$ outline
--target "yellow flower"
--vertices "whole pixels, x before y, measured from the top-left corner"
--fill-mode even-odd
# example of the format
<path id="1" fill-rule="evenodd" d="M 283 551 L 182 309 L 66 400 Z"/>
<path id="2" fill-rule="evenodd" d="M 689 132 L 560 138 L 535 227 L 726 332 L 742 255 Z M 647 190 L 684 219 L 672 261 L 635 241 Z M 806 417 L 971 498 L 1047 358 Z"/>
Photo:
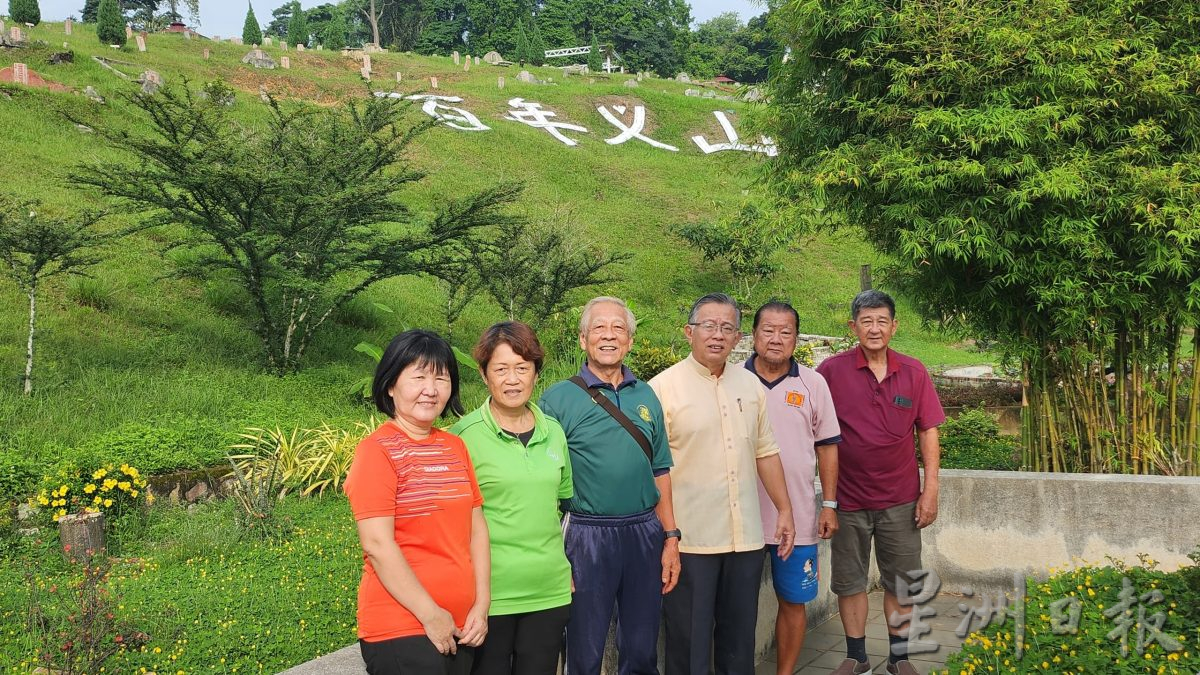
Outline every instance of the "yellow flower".
<path id="1" fill-rule="evenodd" d="M 128 481 L 122 481 L 118 482 L 117 486 L 120 490 L 127 491 L 131 488 L 131 483 Z"/>
<path id="2" fill-rule="evenodd" d="M 94 472 L 92 476 L 94 480 L 99 480 L 104 477 L 107 473 L 106 469 L 100 468 Z"/>
<path id="3" fill-rule="evenodd" d="M 65 484 L 64 484 L 60 486 L 59 491 L 64 497 L 68 492 L 69 491 L 69 487 Z"/>
<path id="4" fill-rule="evenodd" d="M 155 500 L 155 497 L 153 493 L 148 493 L 146 499 L 147 504 L 153 504 Z"/>
<path id="5" fill-rule="evenodd" d="M 134 498 L 138 497 L 139 492 L 137 490 L 133 490 L 130 492 L 130 496 Z"/>
<path id="6" fill-rule="evenodd" d="M 102 499 L 100 496 L 96 496 L 93 501 L 93 504 L 100 504 L 102 503 Z"/>
<path id="7" fill-rule="evenodd" d="M 37 499 L 38 503 L 42 506 L 45 506 L 49 505 L 49 499 L 44 495 L 39 495 Z"/>
<path id="8" fill-rule="evenodd" d="M 102 490 L 108 491 L 112 489 L 118 485 L 118 481 L 114 479 L 106 479 L 102 485 Z"/>
<path id="9" fill-rule="evenodd" d="M 111 507 L 113 503 L 113 499 L 104 499 L 103 504 L 105 508 Z"/>
<path id="10" fill-rule="evenodd" d="M 95 484 L 89 483 L 84 487 L 83 491 L 85 494 L 89 494 L 93 493 L 97 489 Z"/>

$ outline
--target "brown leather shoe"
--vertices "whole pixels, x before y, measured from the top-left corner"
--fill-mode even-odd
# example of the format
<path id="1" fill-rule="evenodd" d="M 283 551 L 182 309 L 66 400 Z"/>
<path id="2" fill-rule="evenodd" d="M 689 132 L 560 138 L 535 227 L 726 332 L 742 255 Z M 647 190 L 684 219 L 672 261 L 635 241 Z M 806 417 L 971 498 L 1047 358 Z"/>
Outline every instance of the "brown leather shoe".
<path id="1" fill-rule="evenodd" d="M 886 667 L 886 672 L 892 675 L 919 675 L 918 672 L 909 660 L 900 660 L 893 664 L 889 663 Z"/>
<path id="2" fill-rule="evenodd" d="M 852 658 L 846 658 L 830 675 L 860 675 L 868 673 L 872 670 L 869 662 L 860 662 Z"/>

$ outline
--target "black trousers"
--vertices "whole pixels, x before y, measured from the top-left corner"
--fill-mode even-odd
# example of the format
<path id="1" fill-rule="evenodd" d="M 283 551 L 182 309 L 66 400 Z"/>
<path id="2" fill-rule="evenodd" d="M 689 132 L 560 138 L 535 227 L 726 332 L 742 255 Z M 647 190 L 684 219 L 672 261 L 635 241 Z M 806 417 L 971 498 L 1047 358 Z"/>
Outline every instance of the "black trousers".
<path id="1" fill-rule="evenodd" d="M 468 675 L 471 670 L 474 648 L 458 645 L 456 655 L 442 655 L 426 635 L 395 638 L 376 642 L 359 641 L 362 655 L 368 675 Z"/>
<path id="2" fill-rule="evenodd" d="M 476 649 L 472 674 L 477 675 L 556 675 L 559 656 L 563 643 L 564 630 L 570 616 L 570 604 L 559 607 L 517 614 L 488 616 L 488 635 L 482 645 Z"/>
<path id="3" fill-rule="evenodd" d="M 665 675 L 709 675 L 711 662 L 717 675 L 753 675 L 756 620 L 764 557 L 762 548 L 753 551 L 716 554 L 681 554 L 681 573 L 678 586 L 663 599 L 665 626 Z"/>

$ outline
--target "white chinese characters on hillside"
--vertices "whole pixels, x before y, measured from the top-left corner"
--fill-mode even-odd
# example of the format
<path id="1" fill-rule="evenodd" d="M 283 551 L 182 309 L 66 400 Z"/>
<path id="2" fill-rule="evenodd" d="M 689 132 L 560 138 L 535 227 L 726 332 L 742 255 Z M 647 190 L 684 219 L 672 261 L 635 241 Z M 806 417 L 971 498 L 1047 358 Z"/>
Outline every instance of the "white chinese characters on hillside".
<path id="1" fill-rule="evenodd" d="M 461 131 L 487 131 L 492 130 L 475 115 L 462 107 L 447 105 L 464 102 L 461 97 L 432 94 L 405 95 L 393 92 L 375 92 L 375 96 L 420 101 L 423 111 L 446 126 Z M 619 130 L 619 134 L 603 140 L 610 145 L 619 145 L 635 138 L 655 148 L 677 153 L 680 148 L 650 137 L 645 132 L 647 114 L 644 105 L 601 105 L 596 108 L 603 119 Z M 584 126 L 556 120 L 557 113 L 543 108 L 542 104 L 517 97 L 508 101 L 510 109 L 503 119 L 521 123 L 536 129 L 544 129 L 555 139 L 568 146 L 577 146 L 579 141 L 564 134 L 564 130 L 586 135 L 590 131 Z M 712 112 L 726 137 L 723 142 L 711 142 L 702 135 L 693 135 L 692 140 L 705 155 L 723 151 L 732 151 L 762 154 L 773 157 L 778 155 L 778 148 L 772 139 L 762 135 L 759 143 L 742 143 L 727 115 L 721 111 Z M 437 79 L 431 76 L 431 87 L 437 90 Z M 497 87 L 504 88 L 504 77 L 499 77 Z"/>

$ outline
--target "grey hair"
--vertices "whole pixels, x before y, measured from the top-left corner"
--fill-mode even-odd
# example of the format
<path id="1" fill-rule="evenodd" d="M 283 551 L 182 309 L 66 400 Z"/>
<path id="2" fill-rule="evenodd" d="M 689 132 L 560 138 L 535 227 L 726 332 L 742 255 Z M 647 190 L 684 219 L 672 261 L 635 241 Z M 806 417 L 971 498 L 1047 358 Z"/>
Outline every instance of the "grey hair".
<path id="1" fill-rule="evenodd" d="M 633 313 L 624 300 L 611 296 L 599 296 L 588 301 L 584 306 L 582 310 L 579 327 L 580 334 L 583 335 L 587 333 L 589 328 L 592 310 L 596 305 L 607 303 L 617 305 L 624 311 L 628 330 L 628 334 L 632 337 L 636 333 L 637 322 Z"/>
<path id="2" fill-rule="evenodd" d="M 689 313 L 688 323 L 692 324 L 696 323 L 696 318 L 701 307 L 708 304 L 720 304 L 732 307 L 739 324 L 741 316 L 739 304 L 728 294 L 716 292 L 707 294 L 697 300 L 693 305 Z"/>
<path id="3" fill-rule="evenodd" d="M 889 310 L 890 319 L 895 319 L 895 305 L 894 301 L 888 294 L 878 290 L 872 289 L 868 289 L 857 294 L 853 300 L 850 307 L 852 320 L 856 320 L 861 310 L 885 307 Z"/>

